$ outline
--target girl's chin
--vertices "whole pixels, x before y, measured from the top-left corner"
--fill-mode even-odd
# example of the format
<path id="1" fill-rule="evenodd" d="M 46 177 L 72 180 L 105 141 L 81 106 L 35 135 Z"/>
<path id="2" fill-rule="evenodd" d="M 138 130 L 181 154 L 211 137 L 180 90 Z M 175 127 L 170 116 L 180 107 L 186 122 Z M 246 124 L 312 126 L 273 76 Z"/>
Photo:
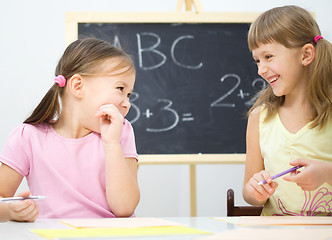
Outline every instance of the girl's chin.
<path id="1" fill-rule="evenodd" d="M 276 89 L 272 89 L 273 92 L 276 97 L 280 97 L 284 95 L 284 94 Z"/>

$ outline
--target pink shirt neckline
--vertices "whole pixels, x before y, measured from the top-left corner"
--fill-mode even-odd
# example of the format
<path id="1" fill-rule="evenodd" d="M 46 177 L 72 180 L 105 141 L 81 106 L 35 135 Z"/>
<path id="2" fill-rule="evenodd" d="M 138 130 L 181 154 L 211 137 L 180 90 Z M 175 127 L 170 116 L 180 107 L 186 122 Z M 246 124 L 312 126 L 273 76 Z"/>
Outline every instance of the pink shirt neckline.
<path id="1" fill-rule="evenodd" d="M 52 134 L 57 138 L 62 141 L 64 141 L 74 143 L 82 143 L 88 141 L 94 137 L 95 135 L 99 135 L 100 137 L 100 134 L 92 131 L 88 134 L 87 135 L 80 138 L 71 138 L 65 137 L 61 135 L 54 129 L 52 125 L 47 126 L 46 124 L 45 124 L 51 134 Z"/>

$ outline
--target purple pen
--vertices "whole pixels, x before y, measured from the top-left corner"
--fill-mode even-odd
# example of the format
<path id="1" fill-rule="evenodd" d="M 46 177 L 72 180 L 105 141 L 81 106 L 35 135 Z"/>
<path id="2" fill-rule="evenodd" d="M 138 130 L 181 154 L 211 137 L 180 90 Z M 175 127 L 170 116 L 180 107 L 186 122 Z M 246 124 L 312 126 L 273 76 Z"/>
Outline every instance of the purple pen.
<path id="1" fill-rule="evenodd" d="M 272 177 L 271 179 L 273 180 L 286 174 L 294 171 L 304 166 L 301 165 L 298 165 L 294 167 L 284 171 L 273 176 Z M 268 183 L 265 181 L 267 180 L 262 180 L 264 181 L 261 181 L 257 184 L 260 185 Z"/>

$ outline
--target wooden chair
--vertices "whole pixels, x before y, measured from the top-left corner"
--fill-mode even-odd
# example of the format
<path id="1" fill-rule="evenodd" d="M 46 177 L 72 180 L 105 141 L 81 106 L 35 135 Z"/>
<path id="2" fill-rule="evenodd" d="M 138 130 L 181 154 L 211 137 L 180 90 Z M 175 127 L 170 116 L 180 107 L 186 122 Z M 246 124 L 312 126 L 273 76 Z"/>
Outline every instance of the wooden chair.
<path id="1" fill-rule="evenodd" d="M 247 206 L 234 206 L 234 193 L 233 189 L 228 189 L 227 194 L 227 216 L 259 216 L 261 213 L 263 207 Z"/>

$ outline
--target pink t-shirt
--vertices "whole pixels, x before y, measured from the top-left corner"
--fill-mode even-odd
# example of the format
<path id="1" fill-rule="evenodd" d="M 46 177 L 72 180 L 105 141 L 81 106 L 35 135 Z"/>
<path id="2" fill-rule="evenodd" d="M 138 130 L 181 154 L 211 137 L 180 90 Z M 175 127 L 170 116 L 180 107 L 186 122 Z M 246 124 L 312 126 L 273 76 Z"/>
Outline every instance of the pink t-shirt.
<path id="1" fill-rule="evenodd" d="M 100 134 L 93 132 L 83 138 L 75 139 L 64 138 L 55 132 L 51 125 L 43 123 L 38 125 L 22 124 L 16 127 L 10 134 L 8 140 L 1 156 L 0 161 L 12 168 L 20 174 L 26 177 L 32 195 L 45 195 L 45 199 L 39 201 L 39 218 L 83 218 L 116 217 L 111 211 L 106 201 L 105 178 L 105 161 L 103 145 Z M 120 141 L 123 151 L 124 157 L 138 159 L 135 143 L 134 134 L 131 124 L 125 120 Z"/>

